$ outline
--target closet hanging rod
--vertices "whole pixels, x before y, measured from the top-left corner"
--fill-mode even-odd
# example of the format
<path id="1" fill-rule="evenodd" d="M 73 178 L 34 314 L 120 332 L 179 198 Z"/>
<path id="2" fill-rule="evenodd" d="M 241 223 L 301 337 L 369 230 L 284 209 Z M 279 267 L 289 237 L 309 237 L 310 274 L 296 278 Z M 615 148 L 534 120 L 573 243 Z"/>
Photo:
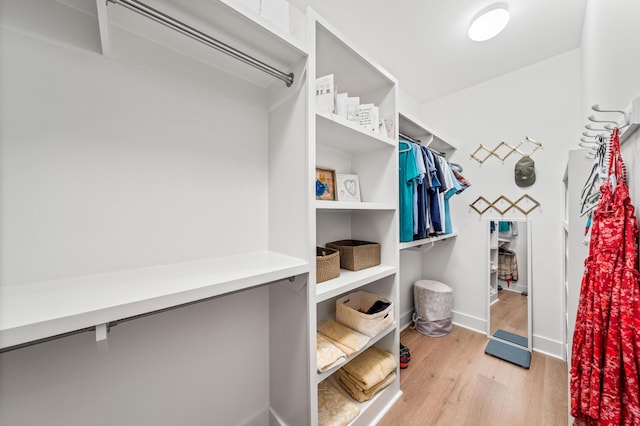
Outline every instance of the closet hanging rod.
<path id="1" fill-rule="evenodd" d="M 288 88 L 291 86 L 294 80 L 294 74 L 281 71 L 237 49 L 202 32 L 167 15 L 137 0 L 106 0 L 108 2 L 122 6 L 189 37 L 262 71 L 284 82 Z"/>
<path id="2" fill-rule="evenodd" d="M 405 139 L 416 144 L 421 145 L 421 140 L 413 138 L 401 132 L 398 132 L 399 137 L 403 139 Z M 446 157 L 446 153 L 439 151 L 436 150 L 428 146 L 426 148 L 431 151 L 431 152 L 439 155 L 443 157 Z"/>
<path id="3" fill-rule="evenodd" d="M 417 139 L 411 137 L 401 132 L 399 132 L 398 135 L 402 138 L 408 140 L 417 144 L 421 144 L 421 141 Z"/>

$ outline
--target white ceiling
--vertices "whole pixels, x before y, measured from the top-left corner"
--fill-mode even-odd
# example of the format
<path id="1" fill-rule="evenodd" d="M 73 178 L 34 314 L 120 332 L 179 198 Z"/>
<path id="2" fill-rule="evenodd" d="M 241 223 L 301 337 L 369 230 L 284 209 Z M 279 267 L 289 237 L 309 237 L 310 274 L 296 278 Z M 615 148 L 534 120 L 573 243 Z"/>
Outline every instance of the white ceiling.
<path id="1" fill-rule="evenodd" d="M 586 0 L 507 0 L 511 14 L 511 19 L 506 29 L 494 39 L 484 42 L 474 42 L 468 39 L 466 33 L 471 19 L 481 10 L 497 0 L 402 0 L 394 2 L 384 0 L 288 0 L 292 5 L 304 11 L 308 5 L 326 19 L 352 43 L 398 78 L 402 90 L 421 103 L 455 92 L 578 47 L 581 39 Z"/>

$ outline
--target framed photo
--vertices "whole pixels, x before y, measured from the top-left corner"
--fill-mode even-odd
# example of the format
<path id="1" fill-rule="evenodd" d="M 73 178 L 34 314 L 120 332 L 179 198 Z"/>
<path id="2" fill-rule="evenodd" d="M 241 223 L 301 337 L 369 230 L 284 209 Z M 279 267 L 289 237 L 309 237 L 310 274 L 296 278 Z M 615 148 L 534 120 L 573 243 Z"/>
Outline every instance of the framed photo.
<path id="1" fill-rule="evenodd" d="M 336 177 L 335 170 L 331 169 L 321 168 L 316 168 L 316 199 L 321 200 L 336 200 Z"/>
<path id="2" fill-rule="evenodd" d="M 360 188 L 358 175 L 350 174 L 338 174 L 336 178 L 337 186 L 336 192 L 337 194 L 337 199 L 340 201 L 355 201 L 360 202 L 361 200 Z"/>

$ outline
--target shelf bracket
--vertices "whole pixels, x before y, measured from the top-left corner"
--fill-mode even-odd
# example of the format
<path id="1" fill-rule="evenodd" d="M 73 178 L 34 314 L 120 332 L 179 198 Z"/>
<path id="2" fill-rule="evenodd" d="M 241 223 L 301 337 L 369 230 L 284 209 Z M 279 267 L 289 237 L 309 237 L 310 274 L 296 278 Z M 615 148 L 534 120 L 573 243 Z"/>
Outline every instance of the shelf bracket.
<path id="1" fill-rule="evenodd" d="M 95 326 L 96 338 L 96 343 L 98 350 L 98 352 L 103 353 L 108 351 L 108 344 L 107 335 L 109 330 L 109 326 L 108 322 L 103 324 L 99 324 Z"/>

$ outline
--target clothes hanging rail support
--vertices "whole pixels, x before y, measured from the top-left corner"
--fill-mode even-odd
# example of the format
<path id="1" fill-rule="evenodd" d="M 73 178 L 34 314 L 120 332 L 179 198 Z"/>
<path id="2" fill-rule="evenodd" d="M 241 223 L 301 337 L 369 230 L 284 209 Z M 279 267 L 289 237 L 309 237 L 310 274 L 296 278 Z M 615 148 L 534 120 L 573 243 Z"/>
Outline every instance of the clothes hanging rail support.
<path id="1" fill-rule="evenodd" d="M 107 0 L 107 2 L 122 6 L 176 31 L 206 45 L 215 49 L 264 72 L 280 80 L 284 81 L 287 87 L 292 86 L 294 79 L 294 74 L 281 71 L 237 49 L 202 32 L 167 15 L 137 0 Z"/>

